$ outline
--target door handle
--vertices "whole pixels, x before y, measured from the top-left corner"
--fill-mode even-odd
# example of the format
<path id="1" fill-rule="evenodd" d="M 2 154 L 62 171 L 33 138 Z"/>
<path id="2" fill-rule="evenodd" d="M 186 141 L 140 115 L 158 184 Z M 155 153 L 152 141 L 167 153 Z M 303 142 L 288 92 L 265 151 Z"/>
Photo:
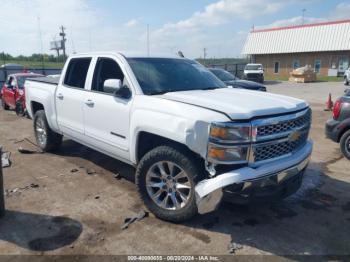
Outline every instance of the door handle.
<path id="1" fill-rule="evenodd" d="M 88 99 L 85 103 L 87 106 L 92 106 L 90 107 L 94 106 L 94 102 L 92 100 Z"/>
<path id="2" fill-rule="evenodd" d="M 58 95 L 57 93 L 57 98 L 62 100 L 64 97 L 60 92 Z"/>

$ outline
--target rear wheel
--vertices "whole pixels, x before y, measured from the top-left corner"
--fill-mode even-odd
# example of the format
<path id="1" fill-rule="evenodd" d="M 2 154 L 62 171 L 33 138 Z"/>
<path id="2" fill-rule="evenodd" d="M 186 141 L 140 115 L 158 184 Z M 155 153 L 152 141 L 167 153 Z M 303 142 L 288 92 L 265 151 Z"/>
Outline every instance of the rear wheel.
<path id="1" fill-rule="evenodd" d="M 340 147 L 343 154 L 346 158 L 350 160 L 350 130 L 349 130 L 343 134 L 340 140 Z"/>
<path id="2" fill-rule="evenodd" d="M 34 131 L 36 139 L 38 145 L 43 151 L 48 152 L 53 151 L 59 148 L 61 144 L 62 140 L 62 135 L 58 134 L 51 130 L 48 124 L 44 110 L 40 110 L 35 113 L 34 120 Z"/>
<path id="3" fill-rule="evenodd" d="M 188 153 L 184 150 L 178 149 L 168 146 L 161 146 L 152 150 L 142 158 L 137 168 L 136 175 L 136 182 L 140 196 L 147 208 L 158 217 L 162 219 L 174 222 L 181 222 L 190 219 L 198 213 L 195 197 L 195 183 L 200 175 L 199 169 Z"/>
<path id="4" fill-rule="evenodd" d="M 9 110 L 9 107 L 5 102 L 3 98 L 1 100 L 2 106 L 4 110 Z"/>
<path id="5" fill-rule="evenodd" d="M 344 76 L 344 85 L 349 85 L 349 81 L 347 77 L 348 76 Z"/>

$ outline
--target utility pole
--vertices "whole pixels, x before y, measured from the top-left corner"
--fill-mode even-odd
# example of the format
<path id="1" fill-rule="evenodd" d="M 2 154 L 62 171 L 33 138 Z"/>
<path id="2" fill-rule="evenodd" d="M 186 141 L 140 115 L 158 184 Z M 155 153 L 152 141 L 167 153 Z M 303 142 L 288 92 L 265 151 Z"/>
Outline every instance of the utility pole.
<path id="1" fill-rule="evenodd" d="M 45 70 L 44 59 L 43 46 L 42 33 L 41 28 L 41 24 L 40 17 L 36 18 L 38 19 L 38 28 L 39 32 L 40 44 L 41 60 L 42 64 L 42 72 L 45 76 Z"/>
<path id="2" fill-rule="evenodd" d="M 64 30 L 67 29 L 63 27 L 63 25 L 60 27 L 61 31 L 59 35 L 62 37 L 62 46 L 64 61 L 66 58 L 66 45 L 65 47 L 66 37 L 65 39 L 66 34 Z"/>
<path id="3" fill-rule="evenodd" d="M 207 55 L 207 50 L 205 47 L 203 50 L 203 55 L 204 61 L 206 59 Z"/>
<path id="4" fill-rule="evenodd" d="M 150 56 L 150 35 L 149 28 L 149 24 L 147 24 L 147 55 Z"/>
<path id="5" fill-rule="evenodd" d="M 302 8 L 302 25 L 304 25 L 305 17 L 305 12 L 308 11 L 304 8 L 303 10 Z"/>

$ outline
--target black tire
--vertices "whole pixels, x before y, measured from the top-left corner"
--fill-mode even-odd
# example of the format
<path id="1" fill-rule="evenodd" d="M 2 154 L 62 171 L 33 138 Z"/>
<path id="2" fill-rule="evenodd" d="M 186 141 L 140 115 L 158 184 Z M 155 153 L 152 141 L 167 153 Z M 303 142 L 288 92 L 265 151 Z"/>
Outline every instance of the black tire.
<path id="1" fill-rule="evenodd" d="M 1 100 L 2 108 L 5 110 L 9 110 L 9 106 L 7 105 L 6 104 L 2 98 Z"/>
<path id="2" fill-rule="evenodd" d="M 185 150 L 169 146 L 160 146 L 155 148 L 149 152 L 142 158 L 137 167 L 136 174 L 136 184 L 138 188 L 139 195 L 148 209 L 156 216 L 161 219 L 177 223 L 185 221 L 195 216 L 198 212 L 196 203 L 194 187 L 197 182 L 204 172 L 201 172 L 199 166 L 193 155 Z M 147 191 L 146 182 L 146 176 L 148 171 L 156 164 L 161 161 L 168 161 L 174 163 L 186 172 L 186 174 L 189 179 L 188 183 L 191 185 L 191 189 L 188 193 L 188 199 L 186 204 L 178 210 L 171 210 L 161 207 L 154 202 Z"/>
<path id="3" fill-rule="evenodd" d="M 349 160 L 350 160 L 350 130 L 349 130 L 343 134 L 340 140 L 340 147 L 343 155 Z"/>
<path id="4" fill-rule="evenodd" d="M 35 113 L 34 118 L 34 131 L 37 143 L 40 148 L 45 152 L 51 152 L 57 150 L 60 146 L 61 145 L 63 136 L 52 131 L 49 126 L 47 120 L 44 110 L 40 110 Z M 39 131 L 38 133 L 37 129 L 38 124 L 39 120 L 43 127 L 42 128 L 46 134 L 46 139 L 45 141 L 41 141 Z"/>
<path id="5" fill-rule="evenodd" d="M 22 105 L 22 102 L 18 101 L 16 103 L 15 111 L 18 117 L 19 116 L 25 116 L 25 111 Z"/>
<path id="6" fill-rule="evenodd" d="M 349 85 L 349 81 L 347 77 L 345 75 L 344 80 L 344 85 L 348 86 Z"/>

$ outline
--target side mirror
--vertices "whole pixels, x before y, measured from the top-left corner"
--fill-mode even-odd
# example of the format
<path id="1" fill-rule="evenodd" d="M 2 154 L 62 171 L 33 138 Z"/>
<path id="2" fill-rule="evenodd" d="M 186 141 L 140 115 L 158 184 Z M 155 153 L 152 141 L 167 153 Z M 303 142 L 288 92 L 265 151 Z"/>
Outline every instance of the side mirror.
<path id="1" fill-rule="evenodd" d="M 122 83 L 120 79 L 108 79 L 104 81 L 104 87 L 103 85 L 104 91 L 104 92 L 108 93 L 112 93 L 115 94 L 121 89 L 122 85 Z"/>
<path id="2" fill-rule="evenodd" d="M 118 97 L 126 99 L 130 98 L 132 94 L 131 93 L 130 89 L 126 86 L 124 86 L 122 85 L 122 81 L 118 79 L 106 79 L 104 83 L 104 90 L 106 93 L 110 93 L 114 95 L 116 97 Z"/>

